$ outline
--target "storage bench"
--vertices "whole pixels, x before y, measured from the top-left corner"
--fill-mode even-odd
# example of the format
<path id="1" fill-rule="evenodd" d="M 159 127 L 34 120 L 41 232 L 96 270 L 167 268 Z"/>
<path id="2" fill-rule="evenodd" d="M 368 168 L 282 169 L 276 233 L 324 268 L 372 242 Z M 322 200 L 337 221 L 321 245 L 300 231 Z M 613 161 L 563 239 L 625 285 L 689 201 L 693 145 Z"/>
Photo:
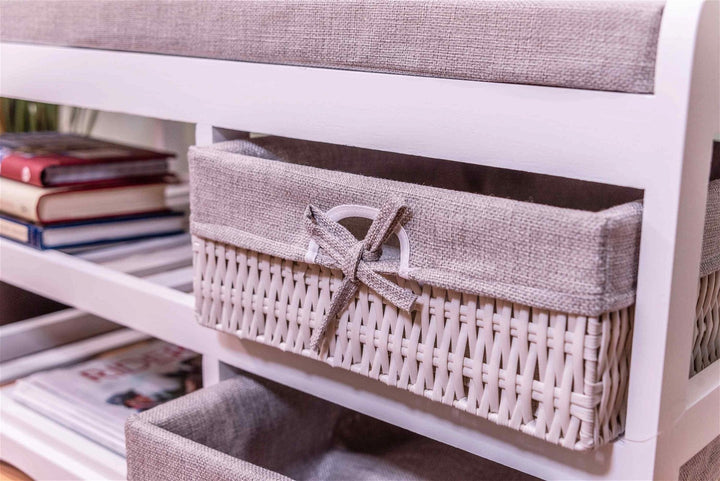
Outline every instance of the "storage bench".
<path id="1" fill-rule="evenodd" d="M 269 137 L 191 149 L 191 226 L 194 252 L 196 312 L 199 323 L 347 369 L 571 449 L 586 450 L 607 443 L 623 432 L 642 207 L 640 192 L 629 189 L 332 145 Z M 698 306 L 694 371 L 718 358 L 719 259 L 720 181 L 711 182 Z"/>
<path id="2" fill-rule="evenodd" d="M 217 481 L 298 480 L 435 480 L 498 479 L 513 481 L 537 479 L 508 468 L 285 387 L 241 375 L 131 417 L 126 424 L 128 475 L 130 481 L 186 481 L 209 480 Z"/>

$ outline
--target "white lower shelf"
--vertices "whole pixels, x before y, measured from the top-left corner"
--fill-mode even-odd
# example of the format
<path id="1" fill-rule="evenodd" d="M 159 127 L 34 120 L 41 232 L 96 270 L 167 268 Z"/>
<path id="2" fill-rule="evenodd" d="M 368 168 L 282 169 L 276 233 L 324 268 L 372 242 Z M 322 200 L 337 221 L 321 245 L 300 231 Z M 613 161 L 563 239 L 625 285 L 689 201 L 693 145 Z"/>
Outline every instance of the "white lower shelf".
<path id="1" fill-rule="evenodd" d="M 148 339 L 149 335 L 129 329 L 116 329 L 116 330 L 71 343 L 33 353 L 16 359 L 0 363 L 0 383 L 4 383 L 24 377 L 36 372 L 42 371 L 75 363 L 106 351 Z"/>
<path id="2" fill-rule="evenodd" d="M 0 418 L 2 422 L 0 433 L 0 458 L 7 460 L 34 479 L 41 480 L 126 480 L 126 467 L 125 458 L 103 447 L 67 428 L 15 402 L 11 396 L 12 386 L 0 390 Z"/>
<path id="3" fill-rule="evenodd" d="M 545 479 L 622 479 L 638 457 L 652 454 L 654 439 L 636 442 L 621 440 L 590 453 L 578 453 L 558 447 L 401 390 L 386 386 L 373 380 L 302 357 L 202 327 L 194 321 L 193 297 L 189 294 L 63 253 L 51 251 L 42 252 L 14 243 L 0 240 L 0 279 L 164 340 L 186 347 L 204 355 L 205 372 L 212 375 L 212 367 L 224 363 L 264 377 L 402 427 L 497 462 Z M 717 383 L 697 375 L 690 383 L 705 382 L 697 389 L 695 417 L 701 415 L 699 400 L 713 401 L 720 396 Z M 216 379 L 223 377 L 219 366 L 213 375 Z"/>

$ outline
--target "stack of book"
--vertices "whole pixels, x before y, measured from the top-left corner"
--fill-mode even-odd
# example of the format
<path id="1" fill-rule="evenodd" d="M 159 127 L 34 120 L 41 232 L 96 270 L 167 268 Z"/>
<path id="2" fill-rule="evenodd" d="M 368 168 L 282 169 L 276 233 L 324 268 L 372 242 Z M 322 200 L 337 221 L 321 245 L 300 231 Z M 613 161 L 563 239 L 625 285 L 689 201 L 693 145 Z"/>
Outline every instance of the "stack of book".
<path id="1" fill-rule="evenodd" d="M 46 132 L 0 135 L 0 235 L 40 249 L 67 248 L 176 234 L 184 230 L 186 223 L 184 213 L 171 210 L 177 203 L 177 199 L 168 200 L 167 191 L 184 192 L 176 177 L 170 174 L 170 160 L 174 154 L 123 145 L 77 135 Z"/>

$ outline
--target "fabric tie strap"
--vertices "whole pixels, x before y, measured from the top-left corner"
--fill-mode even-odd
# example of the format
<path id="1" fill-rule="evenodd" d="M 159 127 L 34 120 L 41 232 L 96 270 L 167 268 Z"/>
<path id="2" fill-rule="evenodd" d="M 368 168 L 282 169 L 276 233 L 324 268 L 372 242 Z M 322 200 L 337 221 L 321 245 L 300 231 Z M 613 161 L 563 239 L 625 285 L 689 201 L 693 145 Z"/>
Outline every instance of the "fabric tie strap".
<path id="1" fill-rule="evenodd" d="M 316 327 L 310 340 L 310 349 L 319 350 L 320 345 L 325 336 L 328 326 L 354 298 L 361 284 L 365 285 L 397 307 L 408 312 L 412 310 L 418 296 L 388 280 L 373 269 L 372 263 L 378 261 L 382 253 L 382 246 L 398 227 L 406 221 L 409 214 L 408 208 L 399 200 L 384 205 L 372 223 L 364 240 L 358 240 L 344 227 L 333 220 L 316 207 L 309 205 L 305 212 L 305 225 L 310 235 L 329 257 L 335 260 L 344 274 L 343 284 L 335 294 L 328 309 L 319 326 Z"/>

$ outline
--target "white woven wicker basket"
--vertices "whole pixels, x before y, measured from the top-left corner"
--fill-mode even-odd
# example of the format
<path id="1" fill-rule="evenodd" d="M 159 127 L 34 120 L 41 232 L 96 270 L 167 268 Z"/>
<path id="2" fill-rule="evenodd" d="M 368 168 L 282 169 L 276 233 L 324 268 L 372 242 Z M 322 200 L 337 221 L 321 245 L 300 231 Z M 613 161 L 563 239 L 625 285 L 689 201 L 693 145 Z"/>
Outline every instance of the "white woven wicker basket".
<path id="1" fill-rule="evenodd" d="M 281 259 L 195 237 L 193 241 L 197 319 L 204 325 L 285 350 L 315 358 L 423 396 L 572 449 L 587 449 L 613 439 L 622 432 L 630 349 L 632 313 L 631 307 L 596 317 L 573 316 L 511 303 L 497 299 L 464 294 L 409 282 L 405 284 L 420 295 L 417 310 L 411 315 L 388 303 L 367 288 L 361 288 L 354 302 L 343 312 L 320 354 L 309 348 L 312 333 L 342 281 L 342 273 L 314 265 Z"/>
<path id="2" fill-rule="evenodd" d="M 193 204 L 192 223 L 197 321 L 203 325 L 312 358 L 369 377 L 574 450 L 588 450 L 613 440 L 623 432 L 633 317 L 632 299 L 615 302 L 621 306 L 583 315 L 541 304 L 518 300 L 525 293 L 502 295 L 480 294 L 472 283 L 466 290 L 412 278 L 416 258 L 401 255 L 409 247 L 400 240 L 400 259 L 394 275 L 383 271 L 387 279 L 418 297 L 410 313 L 361 283 L 335 316 L 336 299 L 347 294 L 347 265 L 338 266 L 319 256 L 315 236 L 301 235 L 291 239 L 299 249 L 258 240 L 286 227 L 284 221 L 261 223 L 256 217 L 273 206 L 272 190 L 280 190 L 290 204 L 279 215 L 291 217 L 307 200 L 288 196 L 289 186 L 272 184 L 288 177 L 292 181 L 310 169 L 310 197 L 327 196 L 327 190 L 337 187 L 341 199 L 347 191 L 349 203 L 356 201 L 342 173 L 317 188 L 324 171 L 265 160 L 271 154 L 250 142 L 235 142 L 192 152 Z M 720 352 L 720 270 L 702 277 L 697 312 L 693 373 L 715 360 Z M 612 262 L 631 270 L 640 222 L 630 209 L 601 228 L 598 243 L 612 243 Z M 596 213 L 569 223 L 570 230 L 593 223 Z M 603 272 L 602 283 L 620 285 L 625 278 Z M 548 221 L 552 228 L 573 212 L 563 209 L 560 216 Z M 415 224 L 407 223 L 410 245 L 418 236 Z M 553 241 L 561 251 L 565 237 L 562 228 Z M 567 269 L 583 269 L 581 262 L 573 257 Z M 626 249 L 630 260 L 624 264 L 617 252 Z M 619 224 L 624 236 L 614 236 L 610 230 Z M 499 200 L 478 199 L 495 209 Z M 553 211 L 539 209 L 531 214 L 553 215 Z M 526 238 L 527 230 L 519 228 L 518 238 Z M 378 190 L 398 188 L 393 182 Z M 603 263 L 591 258 L 588 266 Z M 610 251 L 598 251 L 599 260 Z M 364 258 L 356 257 L 354 269 Z M 324 342 L 316 343 L 320 332 Z"/>
<path id="3" fill-rule="evenodd" d="M 720 358 L 720 271 L 715 271 L 701 278 L 697 306 L 693 341 L 692 362 L 690 372 L 691 376 L 696 374 Z"/>

